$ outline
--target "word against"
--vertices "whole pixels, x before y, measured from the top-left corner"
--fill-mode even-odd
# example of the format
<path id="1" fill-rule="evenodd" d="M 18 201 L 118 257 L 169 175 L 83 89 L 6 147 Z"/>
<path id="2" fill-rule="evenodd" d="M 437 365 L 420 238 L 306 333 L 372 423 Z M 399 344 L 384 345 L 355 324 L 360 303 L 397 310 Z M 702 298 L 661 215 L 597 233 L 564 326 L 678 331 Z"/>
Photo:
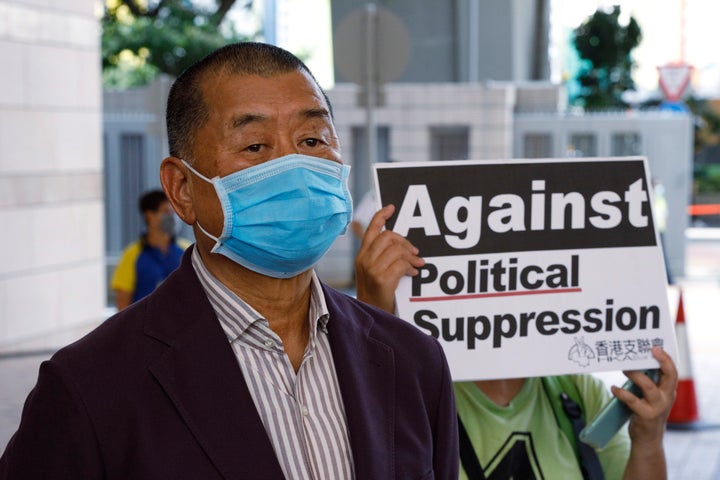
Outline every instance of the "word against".
<path id="1" fill-rule="evenodd" d="M 532 180 L 529 206 L 521 195 L 510 193 L 497 194 L 486 200 L 483 195 L 451 197 L 442 208 L 443 225 L 453 234 L 446 234 L 444 238 L 448 245 L 456 249 L 466 249 L 474 247 L 480 242 L 483 224 L 496 233 L 551 230 L 565 230 L 568 217 L 571 229 L 585 229 L 587 223 L 598 229 L 610 229 L 618 227 L 623 221 L 627 211 L 627 220 L 632 227 L 643 228 L 648 226 L 648 216 L 644 213 L 643 206 L 648 200 L 648 195 L 643 186 L 643 181 L 641 177 L 629 185 L 622 196 L 615 191 L 601 190 L 590 195 L 586 192 L 546 193 L 544 180 Z M 405 236 L 413 229 L 421 229 L 426 237 L 441 236 L 441 230 L 427 185 L 415 184 L 408 187 L 393 228 L 396 233 Z M 546 205 L 549 196 L 550 209 L 549 222 L 546 216 Z"/>

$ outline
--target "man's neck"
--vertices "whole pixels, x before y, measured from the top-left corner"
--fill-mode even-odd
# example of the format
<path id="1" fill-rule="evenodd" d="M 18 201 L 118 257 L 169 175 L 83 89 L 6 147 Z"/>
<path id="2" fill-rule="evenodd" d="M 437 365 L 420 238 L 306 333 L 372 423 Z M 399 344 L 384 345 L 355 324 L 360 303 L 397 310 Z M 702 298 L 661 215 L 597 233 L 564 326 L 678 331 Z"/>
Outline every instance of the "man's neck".
<path id="1" fill-rule="evenodd" d="M 171 242 L 172 237 L 161 230 L 152 228 L 148 228 L 146 235 L 146 243 L 152 247 L 157 248 L 163 251 L 166 251 Z"/>
<path id="2" fill-rule="evenodd" d="M 312 274 L 311 270 L 291 278 L 283 279 L 273 278 L 253 272 L 218 254 L 206 253 L 200 250 L 201 257 L 206 267 L 216 278 L 245 302 L 251 306 L 267 320 L 271 329 L 281 338 L 287 354 L 296 371 L 298 370 L 309 338 L 309 315 Z"/>

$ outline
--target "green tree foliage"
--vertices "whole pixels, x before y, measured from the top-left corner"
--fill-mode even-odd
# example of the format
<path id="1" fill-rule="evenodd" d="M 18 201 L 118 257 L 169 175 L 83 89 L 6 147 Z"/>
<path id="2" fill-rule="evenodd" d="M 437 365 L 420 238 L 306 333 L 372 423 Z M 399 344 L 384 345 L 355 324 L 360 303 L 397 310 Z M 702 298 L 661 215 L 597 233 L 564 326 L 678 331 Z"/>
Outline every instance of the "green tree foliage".
<path id="1" fill-rule="evenodd" d="M 639 45 L 642 37 L 641 28 L 632 16 L 626 26 L 619 23 L 620 7 L 616 6 L 609 12 L 598 10 L 574 30 L 574 45 L 583 63 L 577 78 L 580 84 L 580 93 L 573 102 L 589 110 L 625 107 L 626 103 L 621 98 L 623 92 L 635 88 L 631 73 L 635 65 L 630 52 Z"/>
<path id="2" fill-rule="evenodd" d="M 685 100 L 688 107 L 693 114 L 695 119 L 694 146 L 695 157 L 693 167 L 694 187 L 695 193 L 701 194 L 706 193 L 717 194 L 720 190 L 720 164 L 716 162 L 720 154 L 720 112 L 706 99 L 689 96 Z"/>
<path id="3" fill-rule="evenodd" d="M 240 35 L 226 21 L 226 16 L 237 0 L 215 0 L 214 8 L 200 7 L 187 0 L 106 0 L 102 24 L 102 41 L 103 83 L 105 87 L 122 89 L 147 84 L 160 72 L 176 77 L 187 67 L 215 49 L 230 42 L 251 39 Z M 252 3 L 245 1 L 243 7 L 248 8 Z"/>

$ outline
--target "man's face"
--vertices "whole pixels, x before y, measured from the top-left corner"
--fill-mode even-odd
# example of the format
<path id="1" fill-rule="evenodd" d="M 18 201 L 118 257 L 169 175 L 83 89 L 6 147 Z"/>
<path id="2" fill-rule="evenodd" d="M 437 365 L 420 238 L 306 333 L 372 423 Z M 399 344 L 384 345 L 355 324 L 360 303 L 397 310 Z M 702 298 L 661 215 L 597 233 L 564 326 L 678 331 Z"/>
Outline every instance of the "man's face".
<path id="1" fill-rule="evenodd" d="M 160 227 L 163 217 L 174 212 L 169 201 L 164 201 L 159 204 L 157 210 L 150 210 L 145 212 L 145 217 L 148 228 L 153 228 Z"/>
<path id="2" fill-rule="evenodd" d="M 299 70 L 267 78 L 256 76 L 220 75 L 207 78 L 203 83 L 204 98 L 210 118 L 196 134 L 194 149 L 195 168 L 207 176 L 223 176 L 288 154 L 299 153 L 341 162 L 338 140 L 323 96 L 310 77 Z"/>
<path id="3" fill-rule="evenodd" d="M 209 114 L 208 120 L 196 133 L 193 151 L 194 168 L 207 177 L 222 176 L 290 154 L 302 154 L 323 158 L 341 163 L 340 147 L 327 105 L 321 92 L 309 76 L 298 70 L 266 78 L 258 76 L 219 74 L 206 77 L 202 84 L 205 103 Z M 213 186 L 195 177 L 190 175 L 197 219 L 209 232 L 219 235 L 222 230 L 222 212 Z"/>

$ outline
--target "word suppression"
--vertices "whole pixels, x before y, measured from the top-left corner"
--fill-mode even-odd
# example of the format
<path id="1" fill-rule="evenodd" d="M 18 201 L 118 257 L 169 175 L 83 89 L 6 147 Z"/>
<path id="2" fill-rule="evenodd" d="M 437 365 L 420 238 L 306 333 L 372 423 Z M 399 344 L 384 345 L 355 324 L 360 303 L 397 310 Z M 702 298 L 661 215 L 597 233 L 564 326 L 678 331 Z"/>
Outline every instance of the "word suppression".
<path id="1" fill-rule="evenodd" d="M 417 326 L 436 338 L 449 342 L 464 342 L 468 350 L 475 350 L 480 342 L 491 341 L 494 349 L 501 347 L 504 339 L 528 337 L 533 332 L 543 336 L 552 336 L 558 334 L 570 335 L 582 332 L 592 333 L 602 331 L 606 332 L 657 329 L 660 327 L 660 307 L 656 305 L 633 307 L 629 306 L 615 307 L 613 299 L 607 299 L 604 308 L 593 307 L 585 310 L 571 309 L 559 312 L 549 310 L 525 312 L 515 314 L 507 313 L 488 316 L 480 314 L 454 317 L 439 317 L 433 310 L 421 309 L 415 312 L 413 320 Z"/>

